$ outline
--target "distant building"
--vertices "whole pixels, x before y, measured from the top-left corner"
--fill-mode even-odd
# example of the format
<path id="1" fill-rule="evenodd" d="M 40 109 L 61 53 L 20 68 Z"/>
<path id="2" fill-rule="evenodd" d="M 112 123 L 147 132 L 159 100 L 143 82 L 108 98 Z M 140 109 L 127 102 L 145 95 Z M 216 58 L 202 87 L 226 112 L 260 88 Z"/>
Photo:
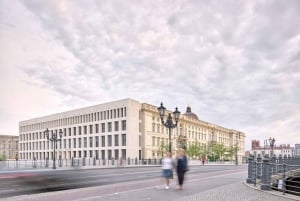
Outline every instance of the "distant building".
<path id="1" fill-rule="evenodd" d="M 268 144 L 268 140 L 265 140 L 263 146 L 260 145 L 260 141 L 258 140 L 252 140 L 251 145 L 251 149 L 250 153 L 256 156 L 259 154 L 262 156 L 267 155 L 265 154 L 270 155 L 272 151 L 276 156 L 282 155 L 283 157 L 284 155 L 291 156 L 295 156 L 295 148 L 290 146 L 289 144 L 282 144 L 276 145 L 276 142 L 273 148 Z M 300 150 L 300 143 L 299 145 L 299 152 Z"/>
<path id="2" fill-rule="evenodd" d="M 300 156 L 300 144 L 295 144 L 295 154 L 296 156 Z"/>
<path id="3" fill-rule="evenodd" d="M 8 135 L 0 135 L 0 159 L 4 160 L 5 159 L 16 159 L 18 156 L 18 150 L 19 138 L 18 136 Z"/>
<path id="4" fill-rule="evenodd" d="M 117 159 L 136 158 L 140 159 L 145 158 L 158 158 L 162 156 L 161 145 L 165 145 L 169 143 L 169 131 L 162 125 L 157 107 L 146 103 L 141 103 L 132 99 L 124 99 L 111 102 L 46 116 L 23 121 L 19 123 L 20 145 L 20 159 L 52 159 L 53 155 L 53 147 L 46 137 L 44 131 L 49 128 L 49 134 L 62 131 L 62 141 L 57 143 L 57 156 L 63 159 L 90 157 L 94 157 L 97 159 Z M 227 147 L 238 146 L 238 161 L 243 161 L 245 136 L 243 132 L 227 128 L 200 120 L 196 114 L 192 113 L 191 107 L 187 107 L 186 113 L 180 115 L 178 126 L 172 130 L 171 140 L 173 153 L 179 148 L 182 143 L 188 146 L 198 141 L 201 145 L 206 145 L 210 142 L 222 143 Z M 166 114 L 173 113 L 170 111 L 166 111 Z"/>

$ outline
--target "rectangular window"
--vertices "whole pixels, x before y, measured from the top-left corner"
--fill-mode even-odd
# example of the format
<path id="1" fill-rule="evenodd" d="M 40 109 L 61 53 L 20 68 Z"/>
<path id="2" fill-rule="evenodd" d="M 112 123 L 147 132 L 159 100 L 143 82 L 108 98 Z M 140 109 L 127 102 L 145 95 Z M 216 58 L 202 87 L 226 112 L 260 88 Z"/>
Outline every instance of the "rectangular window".
<path id="1" fill-rule="evenodd" d="M 117 160 L 119 159 L 119 150 L 115 149 L 117 150 L 114 150 L 115 154 L 114 158 Z"/>
<path id="2" fill-rule="evenodd" d="M 114 109 L 113 113 L 114 111 L 114 116 L 112 117 L 116 118 L 116 109 Z"/>
<path id="3" fill-rule="evenodd" d="M 92 159 L 93 155 L 93 151 L 91 149 L 89 152 L 89 157 L 91 157 Z"/>
<path id="4" fill-rule="evenodd" d="M 104 160 L 105 158 L 105 150 L 101 150 L 101 159 Z"/>
<path id="5" fill-rule="evenodd" d="M 66 128 L 64 128 L 64 136 L 66 136 Z M 45 139 L 45 136 L 44 137 Z"/>
<path id="6" fill-rule="evenodd" d="M 112 132 L 112 122 L 108 122 L 108 132 Z"/>
<path id="7" fill-rule="evenodd" d="M 122 149 L 122 159 L 126 159 L 126 149 Z"/>
<path id="8" fill-rule="evenodd" d="M 74 138 L 73 141 L 73 148 L 76 148 L 76 138 Z"/>
<path id="9" fill-rule="evenodd" d="M 103 134 L 105 131 L 105 123 L 102 123 L 101 126 L 101 130 Z"/>
<path id="10" fill-rule="evenodd" d="M 108 146 L 112 146 L 112 135 L 108 135 Z"/>
<path id="11" fill-rule="evenodd" d="M 95 124 L 95 127 L 96 133 L 99 133 L 99 124 Z"/>
<path id="12" fill-rule="evenodd" d="M 63 147 L 66 148 L 66 139 L 64 139 L 63 142 L 64 146 L 63 144 Z M 44 148 L 45 146 L 45 141 L 44 143 Z"/>
<path id="13" fill-rule="evenodd" d="M 76 127 L 73 127 L 73 133 L 75 137 L 76 134 Z"/>
<path id="14" fill-rule="evenodd" d="M 95 136 L 95 141 L 96 145 L 94 146 L 99 147 L 99 136 Z"/>
<path id="15" fill-rule="evenodd" d="M 155 146 L 155 137 L 152 137 L 152 146 Z"/>
<path id="16" fill-rule="evenodd" d="M 89 140 L 89 144 L 90 146 L 88 147 L 92 148 L 93 146 L 93 137 L 90 137 Z"/>
<path id="17" fill-rule="evenodd" d="M 79 135 L 83 134 L 81 132 L 81 126 L 79 126 L 78 129 Z"/>
<path id="18" fill-rule="evenodd" d="M 84 137 L 84 148 L 87 148 L 87 137 Z"/>
<path id="19" fill-rule="evenodd" d="M 119 146 L 119 135 L 115 134 L 117 135 L 114 135 L 114 141 L 115 143 L 114 142 L 115 146 Z"/>
<path id="20" fill-rule="evenodd" d="M 108 160 L 111 160 L 112 158 L 112 151 L 110 150 L 108 150 Z"/>
<path id="21" fill-rule="evenodd" d="M 122 120 L 122 131 L 126 130 L 126 120 Z"/>
<path id="22" fill-rule="evenodd" d="M 114 130 L 117 131 L 119 131 L 119 121 L 115 121 L 114 123 L 115 125 L 113 126 L 115 126 Z"/>
<path id="23" fill-rule="evenodd" d="M 80 137 L 78 140 L 78 147 L 81 148 L 82 144 L 82 139 Z"/>
<path id="24" fill-rule="evenodd" d="M 104 147 L 105 147 L 105 136 L 101 136 L 101 146 Z"/>
<path id="25" fill-rule="evenodd" d="M 85 124 L 84 129 L 84 134 L 87 134 L 87 126 Z"/>
<path id="26" fill-rule="evenodd" d="M 89 133 L 92 134 L 93 132 L 93 125 L 89 125 Z"/>
<path id="27" fill-rule="evenodd" d="M 122 146 L 126 146 L 126 134 L 122 134 Z"/>
<path id="28" fill-rule="evenodd" d="M 71 149 L 71 139 L 68 139 L 68 145 L 69 145 L 69 149 Z M 48 143 L 48 149 L 49 149 L 49 143 Z M 48 141 L 48 142 L 50 142 Z"/>
<path id="29" fill-rule="evenodd" d="M 69 133 L 69 136 L 71 136 L 71 128 L 68 129 Z"/>

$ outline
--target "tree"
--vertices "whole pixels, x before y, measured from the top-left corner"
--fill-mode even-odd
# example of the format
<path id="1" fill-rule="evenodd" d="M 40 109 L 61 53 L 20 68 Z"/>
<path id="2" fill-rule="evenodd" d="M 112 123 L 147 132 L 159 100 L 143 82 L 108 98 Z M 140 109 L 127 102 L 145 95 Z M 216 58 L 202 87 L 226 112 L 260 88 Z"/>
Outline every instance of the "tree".
<path id="1" fill-rule="evenodd" d="M 168 151 L 169 145 L 163 141 L 162 141 L 158 149 L 159 155 L 164 156 L 164 153 Z"/>
<path id="2" fill-rule="evenodd" d="M 0 155 L 0 161 L 5 161 L 7 159 L 6 156 L 7 155 Z"/>

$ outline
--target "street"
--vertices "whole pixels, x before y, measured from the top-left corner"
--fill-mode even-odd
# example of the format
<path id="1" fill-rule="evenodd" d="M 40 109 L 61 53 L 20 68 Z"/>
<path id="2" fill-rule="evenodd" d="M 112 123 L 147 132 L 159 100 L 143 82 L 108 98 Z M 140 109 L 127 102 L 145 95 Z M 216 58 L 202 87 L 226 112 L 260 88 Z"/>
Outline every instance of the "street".
<path id="1" fill-rule="evenodd" d="M 84 169 L 62 170 L 37 170 L 15 171 L 9 171 L 0 173 L 0 180 L 1 184 L 0 189 L 0 198 L 10 197 L 18 195 L 42 193 L 52 191 L 57 191 L 69 189 L 74 189 L 95 186 L 103 186 L 111 184 L 121 184 L 126 182 L 149 181 L 148 184 L 161 185 L 160 177 L 161 171 L 160 167 L 131 167 L 129 168 L 114 168 L 108 169 L 104 168 L 100 169 Z M 230 184 L 233 181 L 241 180 L 246 178 L 246 166 L 237 166 L 226 165 L 222 166 L 191 166 L 185 181 L 199 179 L 208 179 L 212 177 L 220 177 L 218 183 L 213 183 L 207 185 L 206 188 L 212 188 L 218 186 Z M 241 173 L 238 178 L 234 177 L 225 180 L 220 176 L 225 175 L 233 173 Z M 125 185 L 118 190 L 127 189 Z M 176 182 L 176 178 L 172 182 L 174 186 Z M 142 185 L 148 186 L 147 183 Z"/>

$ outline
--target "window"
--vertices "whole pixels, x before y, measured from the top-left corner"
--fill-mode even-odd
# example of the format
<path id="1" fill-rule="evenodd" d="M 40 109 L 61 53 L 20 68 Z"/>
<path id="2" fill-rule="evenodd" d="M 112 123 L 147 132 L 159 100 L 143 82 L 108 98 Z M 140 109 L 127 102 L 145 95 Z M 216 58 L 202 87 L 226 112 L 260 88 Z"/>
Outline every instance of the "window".
<path id="1" fill-rule="evenodd" d="M 73 141 L 73 148 L 76 148 L 76 138 L 74 138 Z"/>
<path id="2" fill-rule="evenodd" d="M 87 137 L 84 137 L 84 148 L 87 148 Z"/>
<path id="3" fill-rule="evenodd" d="M 105 158 L 105 150 L 101 150 L 101 157 L 103 161 Z"/>
<path id="4" fill-rule="evenodd" d="M 68 140 L 69 149 L 71 149 L 71 139 Z M 49 148 L 49 140 L 47 144 L 48 150 Z"/>
<path id="5" fill-rule="evenodd" d="M 63 142 L 63 148 L 66 148 L 66 139 L 64 139 Z M 43 144 L 43 147 L 45 147 L 45 141 Z"/>
<path id="6" fill-rule="evenodd" d="M 152 146 L 155 146 L 155 137 L 152 137 Z"/>
<path id="7" fill-rule="evenodd" d="M 98 147 L 99 147 L 99 136 L 95 136 L 95 146 Z"/>
<path id="8" fill-rule="evenodd" d="M 89 144 L 91 149 L 93 146 L 93 137 L 90 137 L 89 140 Z"/>
<path id="9" fill-rule="evenodd" d="M 112 158 L 112 151 L 110 150 L 108 150 L 108 159 L 111 160 Z"/>
<path id="10" fill-rule="evenodd" d="M 114 124 L 115 128 L 113 129 L 116 131 L 119 131 L 119 122 L 117 121 L 114 122 L 115 126 Z"/>
<path id="11" fill-rule="evenodd" d="M 82 139 L 80 137 L 78 140 L 78 147 L 81 148 L 82 144 Z"/>
<path id="12" fill-rule="evenodd" d="M 119 150 L 116 149 L 114 152 L 115 152 L 115 155 L 114 157 L 117 161 L 119 158 Z"/>
<path id="13" fill-rule="evenodd" d="M 105 131 L 105 123 L 102 123 L 101 126 L 102 133 L 106 132 Z"/>
<path id="14" fill-rule="evenodd" d="M 115 134 L 117 135 L 114 135 L 114 144 L 115 146 L 119 146 L 119 135 Z"/>
<path id="15" fill-rule="evenodd" d="M 71 136 L 71 128 L 68 129 L 69 133 L 69 136 Z"/>
<path id="16" fill-rule="evenodd" d="M 104 147 L 105 147 L 105 136 L 101 136 L 101 146 Z"/>
<path id="17" fill-rule="evenodd" d="M 112 122 L 108 122 L 108 132 L 112 132 Z"/>
<path id="18" fill-rule="evenodd" d="M 79 135 L 83 134 L 81 132 L 81 126 L 79 126 L 78 129 Z"/>
<path id="19" fill-rule="evenodd" d="M 75 137 L 76 134 L 76 127 L 73 127 L 73 131 Z"/>
<path id="20" fill-rule="evenodd" d="M 85 124 L 84 129 L 84 134 L 87 134 L 87 126 Z"/>
<path id="21" fill-rule="evenodd" d="M 89 157 L 93 157 L 93 153 L 91 149 L 89 152 Z"/>
<path id="22" fill-rule="evenodd" d="M 108 135 L 108 146 L 112 146 L 112 135 Z"/>
<path id="23" fill-rule="evenodd" d="M 122 146 L 126 146 L 126 134 L 122 134 Z"/>
<path id="24" fill-rule="evenodd" d="M 122 149 L 122 159 L 126 159 L 126 149 Z"/>
<path id="25" fill-rule="evenodd" d="M 89 133 L 92 134 L 93 132 L 93 125 L 89 125 Z"/>
<path id="26" fill-rule="evenodd" d="M 96 133 L 99 133 L 99 124 L 95 124 L 95 127 Z"/>
<path id="27" fill-rule="evenodd" d="M 126 130 L 126 120 L 122 120 L 122 129 L 123 131 Z"/>

